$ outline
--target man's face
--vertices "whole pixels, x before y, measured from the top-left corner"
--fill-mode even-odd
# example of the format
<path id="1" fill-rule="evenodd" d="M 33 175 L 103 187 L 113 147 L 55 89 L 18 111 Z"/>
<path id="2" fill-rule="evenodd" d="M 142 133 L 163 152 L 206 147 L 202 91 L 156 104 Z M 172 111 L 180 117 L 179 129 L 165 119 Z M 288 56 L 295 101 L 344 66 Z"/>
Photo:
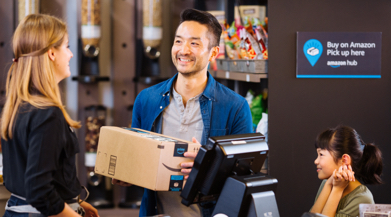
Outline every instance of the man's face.
<path id="1" fill-rule="evenodd" d="M 208 37 L 208 30 L 206 26 L 194 21 L 186 21 L 181 23 L 176 32 L 174 43 L 172 47 L 172 58 L 173 62 L 176 67 L 178 72 L 185 76 L 193 75 L 207 70 L 208 63 L 215 57 L 214 52 L 215 54 L 214 48 L 210 49 L 208 47 L 210 41 Z"/>

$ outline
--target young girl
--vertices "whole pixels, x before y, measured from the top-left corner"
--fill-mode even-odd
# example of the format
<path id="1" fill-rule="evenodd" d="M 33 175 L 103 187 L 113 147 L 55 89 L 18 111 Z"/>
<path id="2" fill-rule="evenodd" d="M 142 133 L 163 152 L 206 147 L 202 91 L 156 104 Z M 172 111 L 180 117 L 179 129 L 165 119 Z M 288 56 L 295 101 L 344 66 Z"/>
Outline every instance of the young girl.
<path id="1" fill-rule="evenodd" d="M 7 203 L 5 217 L 12 216 L 26 217 L 31 216 L 39 217 L 48 216 L 80 216 L 83 212 L 80 206 L 85 210 L 86 216 L 98 216 L 97 210 L 87 203 L 81 201 L 78 197 L 82 189 L 76 175 L 75 155 L 80 151 L 76 136 L 72 128 L 79 128 L 80 124 L 69 117 L 61 101 L 58 83 L 65 78 L 70 76 L 69 62 L 73 55 L 68 46 L 68 37 L 66 25 L 60 20 L 51 16 L 38 14 L 29 15 L 20 23 L 15 31 L 13 39 L 13 49 L 15 57 L 8 73 L 6 88 L 6 100 L 1 119 L 1 140 L 3 155 L 3 166 L 4 185 L 12 194 Z"/>
<path id="2" fill-rule="evenodd" d="M 374 203 L 373 197 L 370 191 L 364 184 L 382 184 L 381 176 L 383 164 L 380 150 L 373 144 L 365 144 L 355 130 L 347 126 L 339 126 L 335 128 L 327 130 L 318 135 L 315 145 L 318 155 L 315 161 L 317 168 L 318 178 L 324 180 L 321 185 L 316 196 L 315 203 L 310 212 L 319 213 L 331 217 L 354 217 L 359 216 L 359 203 Z"/>

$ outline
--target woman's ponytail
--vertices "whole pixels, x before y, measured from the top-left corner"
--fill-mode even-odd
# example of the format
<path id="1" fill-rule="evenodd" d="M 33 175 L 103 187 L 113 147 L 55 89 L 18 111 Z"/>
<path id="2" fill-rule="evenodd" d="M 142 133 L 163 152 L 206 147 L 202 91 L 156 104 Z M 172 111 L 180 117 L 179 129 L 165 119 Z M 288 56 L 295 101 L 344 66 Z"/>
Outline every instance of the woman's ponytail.
<path id="1" fill-rule="evenodd" d="M 362 157 L 358 165 L 358 173 L 355 174 L 363 183 L 368 184 L 382 184 L 382 181 L 380 177 L 382 173 L 383 165 L 382 160 L 382 156 L 381 152 L 378 147 L 371 143 L 367 143 L 364 148 Z"/>

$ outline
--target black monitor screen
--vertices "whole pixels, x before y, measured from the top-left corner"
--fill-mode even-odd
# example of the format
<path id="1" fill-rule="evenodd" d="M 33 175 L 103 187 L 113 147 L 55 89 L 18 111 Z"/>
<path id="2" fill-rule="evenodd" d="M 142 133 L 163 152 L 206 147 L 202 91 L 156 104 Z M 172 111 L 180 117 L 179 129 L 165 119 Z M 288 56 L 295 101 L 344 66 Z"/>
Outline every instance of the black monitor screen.
<path id="1" fill-rule="evenodd" d="M 259 173 L 266 158 L 268 153 L 268 147 L 264 136 L 259 133 L 254 133 L 250 134 L 242 134 L 209 138 L 207 144 L 201 147 L 194 161 L 194 165 L 184 188 L 181 193 L 182 203 L 188 206 L 192 204 L 207 201 L 216 200 L 222 189 L 226 179 L 232 175 L 241 176 Z"/>

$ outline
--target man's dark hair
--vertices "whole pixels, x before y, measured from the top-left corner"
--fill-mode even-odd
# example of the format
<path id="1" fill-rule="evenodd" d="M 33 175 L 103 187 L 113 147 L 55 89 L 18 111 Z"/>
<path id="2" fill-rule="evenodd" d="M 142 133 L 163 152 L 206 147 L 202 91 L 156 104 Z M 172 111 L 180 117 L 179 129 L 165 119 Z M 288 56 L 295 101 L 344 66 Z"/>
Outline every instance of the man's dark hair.
<path id="1" fill-rule="evenodd" d="M 208 30 L 208 32 L 213 35 L 212 36 L 209 40 L 209 49 L 213 48 L 211 47 L 219 46 L 220 37 L 222 32 L 222 29 L 220 24 L 215 17 L 211 14 L 207 12 L 194 9 L 185 9 L 185 10 L 181 12 L 180 19 L 180 24 L 186 21 L 195 21 L 199 23 L 207 26 Z"/>

